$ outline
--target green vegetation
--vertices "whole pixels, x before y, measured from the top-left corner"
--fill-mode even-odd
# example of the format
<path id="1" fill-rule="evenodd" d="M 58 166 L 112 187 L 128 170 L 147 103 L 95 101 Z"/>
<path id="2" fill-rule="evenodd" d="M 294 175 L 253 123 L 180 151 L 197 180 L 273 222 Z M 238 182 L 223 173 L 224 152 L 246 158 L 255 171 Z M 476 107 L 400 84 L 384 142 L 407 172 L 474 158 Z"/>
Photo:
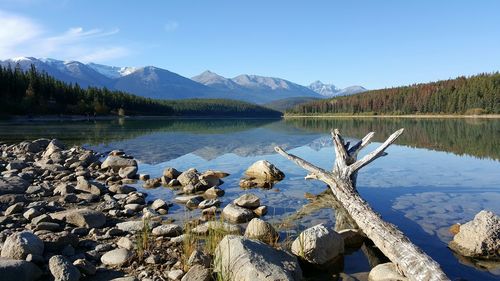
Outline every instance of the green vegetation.
<path id="1" fill-rule="evenodd" d="M 219 99 L 159 100 L 141 97 L 118 91 L 112 91 L 105 88 L 82 88 L 77 84 L 68 84 L 55 79 L 45 73 L 40 73 L 32 66 L 30 70 L 25 72 L 18 67 L 14 69 L 0 67 L 0 97 L 3 101 L 0 105 L 0 115 L 47 115 L 54 114 L 77 115 L 146 115 L 151 116 L 155 115 L 162 116 L 213 116 L 256 117 L 280 117 L 281 113 L 264 107 L 240 101 Z"/>
<path id="2" fill-rule="evenodd" d="M 306 103 L 312 101 L 318 100 L 321 98 L 309 97 L 289 97 L 291 98 L 287 98 L 276 100 L 262 105 L 264 106 L 271 109 L 283 112 L 296 106 L 300 104 Z"/>
<path id="3" fill-rule="evenodd" d="M 484 74 L 468 77 L 460 77 L 453 79 L 393 88 L 368 91 L 363 93 L 350 96 L 339 97 L 331 99 L 315 101 L 299 105 L 287 111 L 288 115 L 305 115 L 350 114 L 376 115 L 381 114 L 397 115 L 420 114 L 496 114 L 500 113 L 500 72 L 489 74 Z"/>

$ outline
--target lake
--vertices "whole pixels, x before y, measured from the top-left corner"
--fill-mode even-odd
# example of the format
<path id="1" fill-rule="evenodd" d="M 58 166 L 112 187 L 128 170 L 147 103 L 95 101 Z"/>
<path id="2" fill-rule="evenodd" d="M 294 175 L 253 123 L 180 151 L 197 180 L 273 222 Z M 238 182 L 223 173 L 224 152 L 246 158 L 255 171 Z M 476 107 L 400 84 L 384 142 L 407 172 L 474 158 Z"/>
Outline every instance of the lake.
<path id="1" fill-rule="evenodd" d="M 305 171 L 275 153 L 273 148 L 277 145 L 323 168 L 331 169 L 335 157 L 329 133 L 332 128 L 339 128 L 347 140 L 356 141 L 372 130 L 376 133 L 374 142 L 361 152 L 361 156 L 373 150 L 395 130 L 405 128 L 404 134 L 387 150 L 388 156 L 380 158 L 363 169 L 358 176 L 357 185 L 360 193 L 384 219 L 396 225 L 416 244 L 437 261 L 452 279 L 462 278 L 468 280 L 500 280 L 500 269 L 490 270 L 482 269 L 482 264 L 457 258 L 446 246 L 452 237 L 448 230 L 451 225 L 468 221 L 480 210 L 487 209 L 500 215 L 500 120 L 496 119 L 324 118 L 299 118 L 278 120 L 244 119 L 211 120 L 138 118 L 92 121 L 0 121 L 0 140 L 9 142 L 46 137 L 60 139 L 69 144 L 81 145 L 102 152 L 121 148 L 139 161 L 139 171 L 157 178 L 167 166 L 183 170 L 193 167 L 201 171 L 209 169 L 223 170 L 231 174 L 221 187 L 227 192 L 221 199 L 226 204 L 245 192 L 256 194 L 269 209 L 265 219 L 281 226 L 281 236 L 292 236 L 299 231 L 319 223 L 335 225 L 335 210 L 327 206 L 317 206 L 306 210 L 302 207 L 308 204 L 305 193 L 319 194 L 328 188 L 322 182 L 304 179 Z M 286 178 L 269 189 L 242 190 L 238 184 L 244 170 L 254 162 L 263 158 L 274 164 L 286 174 Z M 370 264 L 362 250 L 346 255 L 344 270 L 348 274 L 370 270 Z M 176 193 L 167 187 L 145 190 L 137 186 L 150 195 L 149 199 L 160 198 L 172 200 Z M 168 216 L 180 220 L 196 216 L 197 212 L 188 212 L 183 206 L 173 205 Z"/>

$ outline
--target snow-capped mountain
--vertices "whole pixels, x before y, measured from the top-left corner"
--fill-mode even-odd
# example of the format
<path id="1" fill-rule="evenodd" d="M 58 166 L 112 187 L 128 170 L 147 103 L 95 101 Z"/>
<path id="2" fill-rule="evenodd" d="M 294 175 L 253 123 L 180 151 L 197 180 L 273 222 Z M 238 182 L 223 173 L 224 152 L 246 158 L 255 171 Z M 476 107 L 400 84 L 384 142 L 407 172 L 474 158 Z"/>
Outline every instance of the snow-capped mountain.
<path id="1" fill-rule="evenodd" d="M 210 71 L 206 71 L 190 79 L 173 72 L 153 66 L 137 67 L 123 67 L 111 66 L 93 63 L 83 63 L 76 61 L 65 61 L 47 58 L 17 57 L 0 62 L 1 66 L 14 68 L 18 66 L 24 70 L 28 70 L 33 65 L 38 71 L 45 72 L 57 79 L 70 83 L 77 83 L 83 87 L 93 86 L 119 90 L 145 97 L 163 99 L 208 98 L 224 98 L 240 100 L 261 104 L 288 98 L 318 98 L 357 93 L 366 90 L 362 87 L 355 86 L 344 89 L 339 89 L 332 85 L 327 85 L 318 81 L 307 87 L 279 78 L 243 74 L 232 78 L 227 78 Z"/>
<path id="2" fill-rule="evenodd" d="M 360 93 L 368 90 L 361 86 L 351 86 L 343 89 L 339 88 L 332 84 L 325 84 L 318 80 L 314 82 L 309 85 L 309 88 L 319 94 L 325 97 L 332 97 L 350 95 Z"/>

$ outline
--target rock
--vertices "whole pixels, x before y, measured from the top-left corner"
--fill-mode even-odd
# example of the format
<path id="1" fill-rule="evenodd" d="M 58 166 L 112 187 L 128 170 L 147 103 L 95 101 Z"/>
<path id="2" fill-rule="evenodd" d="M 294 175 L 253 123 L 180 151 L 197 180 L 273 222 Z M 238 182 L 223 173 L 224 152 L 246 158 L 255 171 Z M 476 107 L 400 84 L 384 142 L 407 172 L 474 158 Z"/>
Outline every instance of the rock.
<path id="1" fill-rule="evenodd" d="M 190 268 L 191 267 L 195 265 L 200 265 L 209 268 L 211 265 L 211 258 L 207 255 L 203 253 L 204 252 L 198 250 L 194 250 L 191 254 L 188 260 L 187 264 Z"/>
<path id="2" fill-rule="evenodd" d="M 201 210 L 202 215 L 207 216 L 214 216 L 217 212 L 217 207 L 215 206 L 211 206 L 213 207 L 206 208 Z"/>
<path id="3" fill-rule="evenodd" d="M 90 209 L 73 209 L 75 210 L 70 210 L 49 214 L 52 218 L 65 221 L 70 224 L 80 227 L 95 228 L 99 228 L 103 226 L 106 222 L 106 217 L 102 212 Z"/>
<path id="4" fill-rule="evenodd" d="M 74 261 L 73 264 L 80 272 L 88 276 L 89 275 L 94 275 L 96 272 L 96 268 L 93 264 L 88 261 L 84 259 L 78 259 Z"/>
<path id="5" fill-rule="evenodd" d="M 0 259 L 0 272 L 2 281 L 31 281 L 39 279 L 42 275 L 42 271 L 34 264 L 30 262 L 22 260 L 6 259 Z"/>
<path id="6" fill-rule="evenodd" d="M 150 179 L 150 175 L 148 174 L 139 174 L 139 179 L 143 181 L 145 181 L 149 179 Z"/>
<path id="7" fill-rule="evenodd" d="M 29 186 L 31 184 L 25 180 L 19 177 L 15 176 L 11 177 L 5 178 L 4 177 L 0 177 L 0 195 L 9 194 L 24 194 L 26 190 Z"/>
<path id="8" fill-rule="evenodd" d="M 70 262 L 63 256 L 59 255 L 51 257 L 49 261 L 49 268 L 51 273 L 54 277 L 54 281 L 78 281 L 80 278 L 80 271 Z"/>
<path id="9" fill-rule="evenodd" d="M 118 247 L 123 248 L 130 250 L 133 250 L 135 245 L 129 238 L 125 237 L 121 237 L 116 243 Z"/>
<path id="10" fill-rule="evenodd" d="M 81 176 L 77 177 L 77 184 L 75 188 L 77 190 L 84 192 L 90 193 L 96 195 L 101 195 L 102 191 L 106 188 L 100 183 L 86 180 L 84 176 Z"/>
<path id="11" fill-rule="evenodd" d="M 155 188 L 161 186 L 161 179 L 157 178 L 152 178 L 154 179 L 149 179 L 144 182 L 143 187 L 148 189 L 151 188 Z"/>
<path id="12" fill-rule="evenodd" d="M 178 176 L 177 179 L 180 183 L 182 186 L 186 186 L 190 184 L 195 185 L 199 182 L 199 175 L 196 169 L 192 168 L 186 171 L 185 171 Z"/>
<path id="13" fill-rule="evenodd" d="M 268 244 L 273 245 L 278 241 L 279 235 L 271 224 L 262 220 L 258 218 L 253 218 L 249 223 L 246 229 L 244 236 L 251 239 L 256 239 Z"/>
<path id="14" fill-rule="evenodd" d="M 151 205 L 151 208 L 155 210 L 162 209 L 168 209 L 168 205 L 164 200 L 160 199 L 156 199 Z"/>
<path id="15" fill-rule="evenodd" d="M 36 217 L 41 215 L 41 213 L 37 210 L 35 208 L 31 208 L 29 209 L 23 213 L 23 218 L 24 216 L 27 220 L 31 220 Z"/>
<path id="16" fill-rule="evenodd" d="M 138 281 L 138 279 L 136 277 L 132 276 L 126 276 L 128 277 L 123 277 L 111 279 L 110 281 Z"/>
<path id="17" fill-rule="evenodd" d="M 74 186 L 71 185 L 66 183 L 59 183 L 53 191 L 54 195 L 65 195 L 70 194 L 75 192 L 75 190 Z"/>
<path id="18" fill-rule="evenodd" d="M 56 139 L 54 139 L 50 141 L 50 142 L 47 146 L 43 154 L 42 155 L 43 158 L 47 158 L 51 156 L 55 153 L 65 149 L 65 147 L 63 143 Z"/>
<path id="19" fill-rule="evenodd" d="M 191 208 L 189 209 L 194 209 L 198 208 L 199 204 L 202 202 L 202 198 L 198 197 L 193 197 L 195 198 L 192 198 L 188 201 L 185 203 L 186 207 Z"/>
<path id="20" fill-rule="evenodd" d="M 455 224 L 451 226 L 450 225 L 449 232 L 453 235 L 455 235 L 459 233 L 460 229 L 460 225 L 461 224 L 457 223 Z"/>
<path id="21" fill-rule="evenodd" d="M 368 280 L 371 281 L 407 281 L 408 279 L 397 272 L 396 267 L 393 263 L 389 262 L 389 263 L 380 264 L 374 267 L 370 272 L 368 276 Z"/>
<path id="22" fill-rule="evenodd" d="M 180 172 L 174 168 L 168 167 L 169 168 L 165 168 L 163 172 L 163 176 L 164 176 L 171 179 L 177 179 L 177 177 L 182 173 Z"/>
<path id="23" fill-rule="evenodd" d="M 135 178 L 138 170 L 137 166 L 131 166 L 127 167 L 123 167 L 119 169 L 118 173 L 121 178 L 126 178 L 130 179 Z"/>
<path id="24" fill-rule="evenodd" d="M 1 257 L 5 258 L 16 259 L 25 259 L 28 254 L 36 255 L 40 256 L 43 255 L 44 247 L 44 243 L 39 237 L 32 233 L 27 231 L 17 232 L 10 235 L 5 241 L 2 247 L 1 253 Z"/>
<path id="25" fill-rule="evenodd" d="M 268 210 L 268 207 L 264 205 L 262 205 L 258 207 L 253 210 L 253 211 L 256 215 L 260 217 L 266 215 Z"/>
<path id="26" fill-rule="evenodd" d="M 102 170 L 103 169 L 110 168 L 116 172 L 121 168 L 129 167 L 134 166 L 132 167 L 137 167 L 137 163 L 136 160 L 119 156 L 117 156 L 109 155 L 101 165 Z"/>
<path id="27" fill-rule="evenodd" d="M 272 164 L 265 160 L 260 160 L 251 165 L 245 172 L 246 176 L 261 179 L 268 181 L 277 181 L 281 180 L 285 177 L 284 173 L 277 168 Z"/>
<path id="28" fill-rule="evenodd" d="M 182 234 L 182 227 L 179 226 L 175 224 L 163 224 L 156 227 L 152 229 L 152 234 L 158 236 L 175 237 L 181 234 Z"/>
<path id="29" fill-rule="evenodd" d="M 34 225 L 36 225 L 40 223 L 47 222 L 52 222 L 52 221 L 51 217 L 46 214 L 42 214 L 32 219 L 31 222 Z"/>
<path id="30" fill-rule="evenodd" d="M 24 204 L 22 203 L 15 203 L 6 209 L 4 214 L 6 215 L 4 216 L 9 216 L 13 214 L 21 213 L 24 209 Z"/>
<path id="31" fill-rule="evenodd" d="M 231 222 L 236 223 L 242 223 L 250 221 L 254 216 L 254 213 L 250 210 L 237 206 L 233 204 L 229 204 L 223 209 L 222 214 L 223 218 Z"/>
<path id="32" fill-rule="evenodd" d="M 208 281 L 212 280 L 211 271 L 206 267 L 199 265 L 193 265 L 188 271 L 182 278 L 181 281 Z"/>
<path id="33" fill-rule="evenodd" d="M 122 185 L 117 184 L 110 186 L 108 190 L 113 193 L 120 194 L 129 194 L 129 193 L 137 191 L 137 190 L 135 187 L 127 185 Z"/>
<path id="34" fill-rule="evenodd" d="M 46 252 L 51 252 L 55 253 L 61 251 L 69 245 L 75 248 L 78 244 L 78 237 L 76 234 L 70 233 L 67 231 L 63 231 L 61 232 L 53 233 L 51 232 L 39 234 L 40 239 L 42 239 L 44 244 L 44 248 Z"/>
<path id="35" fill-rule="evenodd" d="M 319 224 L 310 228 L 309 228 L 304 231 L 296 238 L 292 244 L 292 252 L 308 262 L 313 264 L 322 265 L 327 263 L 344 252 L 344 242 L 342 236 L 333 230 L 327 227 L 323 224 Z"/>
<path id="36" fill-rule="evenodd" d="M 139 211 L 144 207 L 140 204 L 127 204 L 123 206 L 125 207 L 123 208 L 137 212 Z"/>
<path id="37" fill-rule="evenodd" d="M 221 203 L 220 200 L 216 199 L 207 199 L 205 200 L 204 200 L 198 204 L 198 208 L 203 209 L 209 208 L 213 206 L 220 206 Z"/>
<path id="38" fill-rule="evenodd" d="M 173 270 L 169 272 L 167 276 L 169 280 L 175 281 L 176 280 L 181 280 L 181 278 L 183 275 L 184 274 L 182 270 L 176 269 L 178 270 Z"/>
<path id="39" fill-rule="evenodd" d="M 115 266 L 121 266 L 127 262 L 132 258 L 133 254 L 132 252 L 124 248 L 119 248 L 110 251 L 104 254 L 101 258 L 101 262 L 106 265 Z"/>
<path id="40" fill-rule="evenodd" d="M 260 200 L 256 195 L 252 194 L 244 194 L 233 201 L 234 204 L 241 207 L 246 208 L 254 209 L 260 206 Z"/>
<path id="41" fill-rule="evenodd" d="M 116 227 L 121 230 L 124 231 L 131 233 L 135 233 L 142 230 L 144 226 L 144 221 L 140 220 L 135 220 L 137 221 L 127 221 L 120 223 L 116 224 Z M 158 225 L 158 223 L 154 221 L 149 221 L 149 228 L 151 229 L 156 226 Z"/>
<path id="42" fill-rule="evenodd" d="M 200 175 L 198 177 L 201 184 L 205 186 L 218 186 L 222 184 L 223 182 L 220 178 L 215 175 L 211 174 L 204 173 Z"/>
<path id="43" fill-rule="evenodd" d="M 199 195 L 189 195 L 185 196 L 181 196 L 175 197 L 174 201 L 178 203 L 185 204 L 192 199 L 197 200 L 200 202 L 203 200 L 203 197 Z"/>
<path id="44" fill-rule="evenodd" d="M 455 235 L 453 239 L 449 244 L 450 248 L 464 256 L 473 258 L 492 259 L 500 259 L 500 217 L 489 211 L 483 210 L 476 215 L 473 220 L 461 225 L 458 234 Z"/>
<path id="45" fill-rule="evenodd" d="M 208 189 L 204 192 L 205 197 L 210 198 L 214 198 L 223 196 L 225 193 L 225 191 L 215 186 Z"/>
<path id="46" fill-rule="evenodd" d="M 227 235 L 220 242 L 215 251 L 215 255 L 214 260 L 218 261 L 215 266 L 215 271 L 222 275 L 224 280 L 243 281 L 257 281 L 261 280 L 270 281 L 302 280 L 302 273 L 296 257 L 284 251 L 277 250 L 262 242 L 245 238 L 240 236 Z"/>

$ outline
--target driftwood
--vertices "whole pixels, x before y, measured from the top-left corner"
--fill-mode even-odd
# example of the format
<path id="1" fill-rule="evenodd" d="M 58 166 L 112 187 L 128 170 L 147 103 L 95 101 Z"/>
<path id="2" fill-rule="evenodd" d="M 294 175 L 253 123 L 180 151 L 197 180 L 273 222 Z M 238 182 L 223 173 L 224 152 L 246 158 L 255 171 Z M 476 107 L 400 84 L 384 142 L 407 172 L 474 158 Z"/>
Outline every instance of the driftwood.
<path id="1" fill-rule="evenodd" d="M 331 131 L 336 157 L 332 173 L 312 164 L 294 155 L 288 153 L 279 147 L 274 147 L 277 152 L 295 163 L 309 172 L 306 178 L 320 180 L 329 185 L 334 195 L 341 203 L 349 215 L 366 235 L 380 249 L 382 253 L 394 263 L 399 271 L 410 280 L 449 280 L 438 264 L 415 245 L 394 225 L 384 221 L 359 194 L 355 188 L 357 172 L 362 168 L 381 156 L 386 155 L 385 150 L 402 134 L 403 128 L 394 133 L 382 144 L 377 149 L 358 160 L 357 158 L 358 152 L 369 144 L 374 134 L 373 132 L 369 133 L 360 141 L 349 148 L 349 143 L 345 143 L 338 130 Z"/>

